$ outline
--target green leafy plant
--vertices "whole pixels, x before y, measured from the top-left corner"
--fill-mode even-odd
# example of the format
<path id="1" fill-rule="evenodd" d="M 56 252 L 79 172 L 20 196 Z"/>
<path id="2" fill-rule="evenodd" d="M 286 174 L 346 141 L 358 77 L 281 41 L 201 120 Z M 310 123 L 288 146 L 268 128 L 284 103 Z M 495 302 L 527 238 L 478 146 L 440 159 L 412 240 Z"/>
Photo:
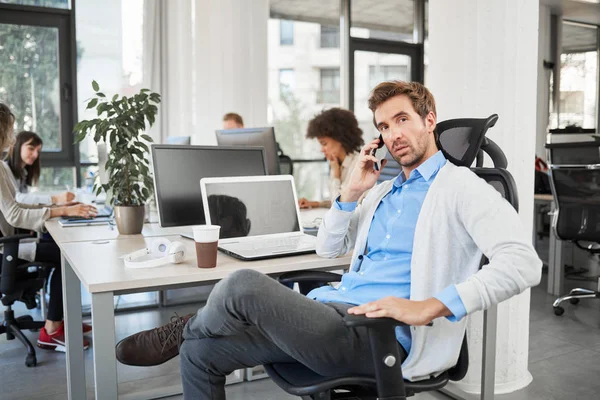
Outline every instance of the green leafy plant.
<path id="1" fill-rule="evenodd" d="M 110 100 L 101 92 L 97 81 L 92 81 L 92 87 L 96 95 L 88 101 L 86 109 L 96 109 L 98 118 L 80 121 L 74 128 L 75 138 L 75 143 L 80 143 L 88 134 L 97 143 L 101 141 L 106 142 L 109 148 L 108 159 L 105 166 L 108 176 L 108 184 L 94 183 L 94 190 L 97 195 L 103 190 L 110 195 L 112 204 L 119 206 L 128 206 L 143 205 L 151 197 L 153 190 L 153 182 L 148 159 L 149 148 L 145 142 L 152 142 L 152 138 L 144 133 L 148 127 L 154 123 L 160 101 L 160 95 L 152 92 L 148 89 L 141 89 L 139 93 L 129 97 L 116 95 Z"/>

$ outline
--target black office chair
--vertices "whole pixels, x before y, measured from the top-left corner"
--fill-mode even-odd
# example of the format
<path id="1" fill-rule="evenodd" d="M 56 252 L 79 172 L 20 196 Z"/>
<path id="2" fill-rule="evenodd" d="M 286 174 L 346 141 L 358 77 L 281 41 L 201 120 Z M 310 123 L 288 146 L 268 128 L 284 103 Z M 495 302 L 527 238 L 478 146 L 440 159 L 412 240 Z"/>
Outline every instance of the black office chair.
<path id="1" fill-rule="evenodd" d="M 276 148 L 279 160 L 280 170 L 280 174 L 285 175 L 293 175 L 293 163 L 291 158 L 284 153 L 279 143 L 280 142 L 276 142 Z"/>
<path id="2" fill-rule="evenodd" d="M 477 119 L 453 119 L 440 122 L 436 125 L 436 130 L 438 134 L 438 146 L 442 151 L 445 157 L 456 165 L 462 165 L 470 167 L 474 159 L 477 159 L 476 166 L 483 167 L 483 155 L 489 145 L 490 146 L 498 149 L 491 150 L 491 154 L 504 159 L 493 160 L 496 167 L 505 169 L 507 164 L 506 159 L 503 154 L 491 140 L 485 137 L 487 130 L 495 125 L 498 119 L 498 114 L 493 114 L 487 118 Z M 389 151 L 386 156 L 387 162 L 378 179 L 378 183 L 392 179 L 399 175 L 402 170 L 400 165 L 393 158 Z"/>
<path id="3" fill-rule="evenodd" d="M 293 175 L 293 164 L 292 160 L 289 156 L 282 154 L 283 155 L 279 155 L 280 171 L 281 174 L 286 175 Z"/>
<path id="4" fill-rule="evenodd" d="M 3 246 L 2 262 L 0 276 L 0 294 L 2 303 L 6 306 L 4 314 L 4 320 L 0 326 L 0 334 L 6 334 L 7 340 L 12 340 L 16 337 L 26 348 L 28 352 L 25 362 L 26 367 L 33 367 L 37 365 L 35 349 L 22 331 L 26 329 L 33 331 L 41 329 L 44 325 L 44 321 L 34 321 L 30 315 L 25 315 L 15 318 L 12 306 L 16 300 L 25 303 L 28 309 L 36 308 L 35 295 L 44 285 L 48 272 L 53 265 L 39 262 L 18 264 L 18 249 L 20 240 L 33 237 L 27 234 L 21 234 L 8 237 L 1 237 L 0 242 Z"/>
<path id="5" fill-rule="evenodd" d="M 435 377 L 416 382 L 406 381 L 402 377 L 399 349 L 395 333 L 395 327 L 403 324 L 395 320 L 387 318 L 372 319 L 361 316 L 346 316 L 345 321 L 347 326 L 367 326 L 375 369 L 373 376 L 321 376 L 300 363 L 281 363 L 265 365 L 265 369 L 273 381 L 287 393 L 301 397 L 306 400 L 360 399 L 365 400 L 373 399 L 402 400 L 417 393 L 441 389 L 451 380 L 456 381 L 461 380 L 466 375 L 468 368 L 468 350 L 466 332 L 455 366 Z M 470 167 L 477 157 L 479 162 L 483 164 L 483 152 L 489 155 L 494 164 L 494 168 L 471 168 L 477 175 L 484 179 L 497 190 L 518 210 L 518 202 L 516 186 L 512 177 L 505 169 L 507 165 L 506 158 L 498 146 L 485 136 L 486 131 L 497 122 L 498 116 L 494 114 L 487 119 L 473 119 L 451 120 L 438 124 L 439 143 L 445 147 L 440 148 L 449 160 L 455 164 Z M 340 279 L 339 274 L 317 271 L 301 271 L 283 274 L 279 279 L 282 283 L 289 285 L 298 281 L 301 293 L 306 294 L 308 290 Z M 482 257 L 481 266 L 487 263 L 487 259 Z M 450 139 L 454 134 L 456 141 Z"/>
<path id="6" fill-rule="evenodd" d="M 576 246 L 593 254 L 600 254 L 600 170 L 591 168 L 585 165 L 565 167 L 553 165 L 550 170 L 550 179 L 556 210 L 552 223 L 554 232 L 559 239 L 573 242 Z M 559 305 L 567 300 L 572 304 L 577 304 L 582 298 L 600 298 L 600 277 L 598 281 L 599 290 L 591 290 L 583 288 L 575 288 L 566 295 L 559 297 L 553 304 L 554 313 L 559 316 L 563 314 L 565 310 Z"/>

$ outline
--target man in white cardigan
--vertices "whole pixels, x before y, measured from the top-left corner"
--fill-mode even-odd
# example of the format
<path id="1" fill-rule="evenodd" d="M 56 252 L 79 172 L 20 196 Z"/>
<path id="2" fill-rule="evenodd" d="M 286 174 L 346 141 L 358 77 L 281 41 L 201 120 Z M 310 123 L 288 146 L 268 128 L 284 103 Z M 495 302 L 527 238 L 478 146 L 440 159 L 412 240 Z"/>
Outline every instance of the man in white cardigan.
<path id="1" fill-rule="evenodd" d="M 496 190 L 468 169 L 448 163 L 437 147 L 435 138 L 436 114 L 434 97 L 422 84 L 395 81 L 381 83 L 373 91 L 369 100 L 375 124 L 392 156 L 402 167 L 402 173 L 394 179 L 375 186 L 379 173 L 374 167 L 375 157 L 371 154 L 379 140 L 374 140 L 363 148 L 349 182 L 323 219 L 318 235 L 317 254 L 333 258 L 353 251 L 351 266 L 338 287 L 326 286 L 313 290 L 305 297 L 252 270 L 238 271 L 216 285 L 205 307 L 193 315 L 174 319 L 170 324 L 131 336 L 117 345 L 117 357 L 121 362 L 132 365 L 157 365 L 177 355 L 181 339 L 181 371 L 185 398 L 225 399 L 224 384 L 226 375 L 238 368 L 276 362 L 300 362 L 323 376 L 351 374 L 372 374 L 374 370 L 366 328 L 346 328 L 342 318 L 347 314 L 365 314 L 369 317 L 391 317 L 411 326 L 397 328 L 396 333 L 403 359 L 403 377 L 412 380 L 424 379 L 448 369 L 456 363 L 465 329 L 465 315 L 490 307 L 539 283 L 542 264 L 532 247 L 530 234 L 524 230 L 514 209 Z M 489 263 L 478 270 L 482 253 L 488 257 Z M 369 193 L 359 206 L 356 201 L 369 189 Z"/>

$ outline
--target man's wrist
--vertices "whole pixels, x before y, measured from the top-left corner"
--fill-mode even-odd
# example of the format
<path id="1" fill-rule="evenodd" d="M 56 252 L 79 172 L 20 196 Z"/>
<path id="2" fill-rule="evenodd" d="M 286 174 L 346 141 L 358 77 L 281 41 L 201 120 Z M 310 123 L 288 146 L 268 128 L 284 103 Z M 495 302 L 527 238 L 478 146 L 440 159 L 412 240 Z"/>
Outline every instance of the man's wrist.
<path id="1" fill-rule="evenodd" d="M 343 190 L 340 194 L 339 201 L 342 202 L 357 202 L 362 194 L 362 192 L 353 191 L 347 190 Z"/>
<path id="2" fill-rule="evenodd" d="M 424 301 L 425 305 L 426 314 L 433 320 L 440 317 L 444 317 L 451 316 L 452 312 L 439 300 L 435 298 L 431 298 Z"/>

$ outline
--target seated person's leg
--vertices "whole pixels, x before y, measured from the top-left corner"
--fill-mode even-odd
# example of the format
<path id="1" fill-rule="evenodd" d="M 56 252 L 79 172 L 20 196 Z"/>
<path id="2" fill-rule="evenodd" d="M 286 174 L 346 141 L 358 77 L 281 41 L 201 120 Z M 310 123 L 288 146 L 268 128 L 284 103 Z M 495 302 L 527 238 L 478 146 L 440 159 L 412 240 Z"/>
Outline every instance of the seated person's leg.
<path id="1" fill-rule="evenodd" d="M 42 240 L 37 244 L 35 261 L 50 263 L 55 265 L 50 278 L 50 287 L 48 307 L 45 326 L 40 331 L 38 339 L 38 347 L 50 350 L 62 350 L 65 340 L 63 322 L 63 305 L 62 282 L 61 263 L 60 250 L 53 240 Z M 83 324 L 82 331 L 86 334 L 91 332 L 91 325 Z M 89 346 L 89 341 L 84 338 L 83 343 L 86 350 Z"/>
<path id="2" fill-rule="evenodd" d="M 252 327 L 239 334 L 222 338 L 188 339 L 184 341 L 180 349 L 181 359 L 181 374 L 185 399 L 225 399 L 225 377 L 233 371 L 243 368 L 275 362 L 295 362 L 295 360 L 284 352 L 272 342 L 259 332 L 257 328 Z"/>
<path id="3" fill-rule="evenodd" d="M 207 305 L 188 321 L 186 317 L 165 326 L 133 335 L 117 344 L 117 358 L 125 364 L 138 365 L 157 365 L 177 355 L 180 339 L 194 340 L 194 344 L 185 347 L 204 346 L 196 341 L 216 339 L 225 349 L 231 339 L 233 348 L 238 347 L 239 336 L 251 329 L 257 329 L 269 344 L 263 341 L 255 343 L 246 336 L 248 342 L 243 344 L 249 349 L 256 348 L 258 352 L 264 346 L 268 355 L 272 346 L 324 376 L 345 373 L 373 373 L 372 363 L 366 328 L 347 328 L 342 320 L 351 305 L 336 303 L 323 304 L 290 290 L 273 279 L 252 270 L 237 271 L 216 285 L 208 300 Z M 262 358 L 252 361 L 258 363 L 273 361 L 257 352 Z M 233 364 L 238 361 L 244 365 L 249 363 L 248 359 L 233 358 Z M 230 372 L 226 367 L 218 371 L 222 374 Z M 207 356 L 205 362 L 212 362 L 211 357 Z"/>

